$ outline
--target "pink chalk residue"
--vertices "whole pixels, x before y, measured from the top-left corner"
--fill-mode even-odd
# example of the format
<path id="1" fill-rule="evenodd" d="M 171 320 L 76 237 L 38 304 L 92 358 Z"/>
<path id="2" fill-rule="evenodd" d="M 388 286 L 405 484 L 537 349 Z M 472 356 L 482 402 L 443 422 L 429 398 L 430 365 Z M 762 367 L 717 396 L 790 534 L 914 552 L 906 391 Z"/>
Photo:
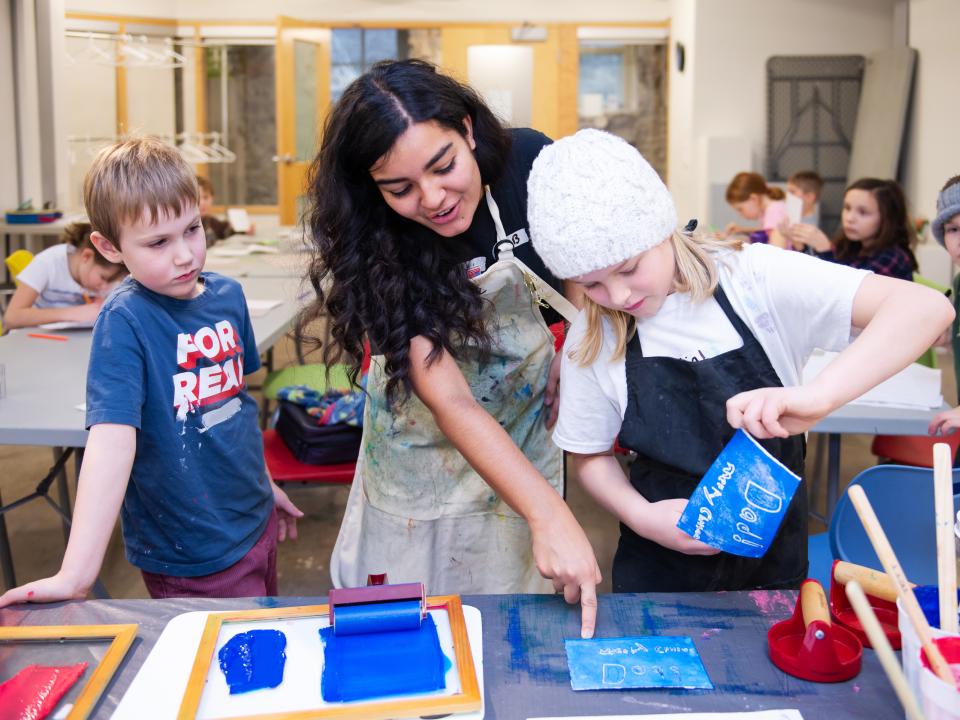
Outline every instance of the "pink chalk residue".
<path id="1" fill-rule="evenodd" d="M 763 591 L 757 590 L 748 593 L 762 614 L 767 615 L 789 615 L 793 613 L 796 601 L 794 597 L 782 591 Z"/>

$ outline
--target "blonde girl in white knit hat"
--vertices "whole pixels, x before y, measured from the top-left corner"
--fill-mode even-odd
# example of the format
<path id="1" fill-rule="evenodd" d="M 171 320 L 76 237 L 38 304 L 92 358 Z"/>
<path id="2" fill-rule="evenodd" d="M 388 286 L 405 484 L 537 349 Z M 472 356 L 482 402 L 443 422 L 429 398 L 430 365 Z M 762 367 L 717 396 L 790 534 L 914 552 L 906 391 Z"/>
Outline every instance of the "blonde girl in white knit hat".
<path id="1" fill-rule="evenodd" d="M 690 229 L 678 230 L 673 200 L 657 174 L 633 147 L 615 136 L 585 129 L 542 150 L 528 179 L 529 220 L 534 247 L 555 276 L 574 280 L 586 293 L 585 307 L 568 332 L 562 360 L 559 419 L 552 438 L 571 455 L 578 477 L 589 493 L 621 521 L 621 536 L 613 567 L 614 591 L 702 591 L 797 587 L 807 574 L 807 511 L 805 486 L 795 495 L 773 544 L 762 558 L 752 559 L 721 553 L 678 530 L 676 524 L 699 480 L 736 429 L 745 428 L 785 465 L 802 477 L 805 451 L 804 433 L 817 421 L 909 364 L 938 337 L 955 315 L 946 297 L 928 288 L 763 245 L 745 246 L 702 236 Z M 810 385 L 801 385 L 801 369 L 814 348 L 842 351 Z M 627 479 L 610 450 L 616 441 L 638 454 Z"/>

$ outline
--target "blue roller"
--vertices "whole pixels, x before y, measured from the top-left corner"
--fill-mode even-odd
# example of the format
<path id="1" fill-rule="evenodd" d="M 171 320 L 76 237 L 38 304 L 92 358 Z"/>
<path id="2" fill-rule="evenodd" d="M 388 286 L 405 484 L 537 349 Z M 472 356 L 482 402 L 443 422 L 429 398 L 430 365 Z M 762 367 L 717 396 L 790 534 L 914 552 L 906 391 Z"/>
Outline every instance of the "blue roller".
<path id="1" fill-rule="evenodd" d="M 337 635 L 353 635 L 418 629 L 422 623 L 421 610 L 421 602 L 417 600 L 361 604 L 336 607 L 334 631 Z"/>

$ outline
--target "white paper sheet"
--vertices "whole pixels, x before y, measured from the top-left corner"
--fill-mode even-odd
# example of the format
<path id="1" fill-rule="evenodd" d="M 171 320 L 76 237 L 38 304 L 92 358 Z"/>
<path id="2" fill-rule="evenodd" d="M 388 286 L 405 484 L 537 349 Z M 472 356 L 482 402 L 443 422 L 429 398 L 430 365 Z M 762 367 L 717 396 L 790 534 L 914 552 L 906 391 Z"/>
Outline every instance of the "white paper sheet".
<path id="1" fill-rule="evenodd" d="M 913 362 L 903 370 L 851 402 L 850 404 L 879 406 L 929 410 L 940 408 L 944 402 L 941 392 L 942 382 L 941 370 L 928 368 Z M 837 353 L 817 351 L 809 359 L 803 371 L 803 383 L 808 384 L 836 357 Z"/>
<path id="2" fill-rule="evenodd" d="M 742 719 L 751 720 L 803 720 L 801 713 L 795 709 L 781 709 L 779 710 L 771 710 L 747 712 L 713 713 L 680 713 L 658 714 L 644 714 L 591 716 L 547 717 L 528 718 L 528 720 L 635 720 L 639 718 L 649 718 L 659 720 L 738 720 Z"/>
<path id="3" fill-rule="evenodd" d="M 785 199 L 787 217 L 790 224 L 796 224 L 801 222 L 802 216 L 802 199 L 790 193 L 787 193 Z"/>
<path id="4" fill-rule="evenodd" d="M 273 246 L 258 244 L 249 244 L 247 245 L 216 245 L 209 250 L 208 255 L 215 257 L 241 257 L 259 253 L 276 254 L 280 251 L 277 246 Z"/>
<path id="5" fill-rule="evenodd" d="M 260 317 L 267 314 L 274 308 L 282 304 L 282 300 L 262 299 L 254 299 L 246 298 L 247 306 L 251 317 Z"/>
<path id="6" fill-rule="evenodd" d="M 246 209 L 242 208 L 228 208 L 226 212 L 228 221 L 235 231 L 239 233 L 245 233 L 250 229 L 251 223 Z"/>

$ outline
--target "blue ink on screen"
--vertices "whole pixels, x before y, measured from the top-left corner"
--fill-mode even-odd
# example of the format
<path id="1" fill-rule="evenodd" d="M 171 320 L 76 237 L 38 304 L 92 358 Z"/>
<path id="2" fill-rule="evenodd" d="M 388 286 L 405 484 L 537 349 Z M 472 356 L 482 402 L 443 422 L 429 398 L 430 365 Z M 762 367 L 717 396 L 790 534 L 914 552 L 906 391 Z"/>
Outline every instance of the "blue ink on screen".
<path id="1" fill-rule="evenodd" d="M 324 646 L 324 664 L 321 682 L 321 694 L 324 702 L 346 702 L 406 694 L 433 692 L 445 688 L 445 668 L 449 663 L 441 650 L 436 625 L 429 613 L 418 629 L 350 635 L 336 635 L 332 627 L 320 628 L 319 633 Z"/>
<path id="2" fill-rule="evenodd" d="M 777 532 L 801 480 L 746 433 L 739 429 L 707 471 L 691 497 L 677 525 L 679 529 L 709 545 L 732 554 L 747 557 L 761 557 L 767 551 Z"/>
<path id="3" fill-rule="evenodd" d="M 687 636 L 654 636 L 565 641 L 572 690 L 657 688 L 714 689 L 692 639 Z"/>
<path id="4" fill-rule="evenodd" d="M 249 692 L 254 690 L 277 687 L 282 681 L 285 662 L 286 637 L 281 631 L 265 629 L 247 631 L 233 636 L 221 649 L 218 656 L 220 666 L 230 690 L 231 695 Z"/>

